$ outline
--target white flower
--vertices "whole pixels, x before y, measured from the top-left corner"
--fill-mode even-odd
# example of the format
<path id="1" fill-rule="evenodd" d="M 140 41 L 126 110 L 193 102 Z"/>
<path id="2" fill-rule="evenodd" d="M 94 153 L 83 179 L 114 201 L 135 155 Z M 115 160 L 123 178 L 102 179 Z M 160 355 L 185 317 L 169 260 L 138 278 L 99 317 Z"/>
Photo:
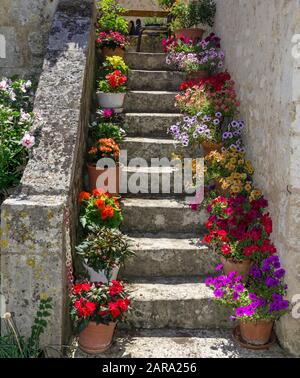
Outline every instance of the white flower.
<path id="1" fill-rule="evenodd" d="M 32 86 L 32 82 L 29 80 L 25 83 L 25 87 L 28 88 L 30 88 Z"/>
<path id="2" fill-rule="evenodd" d="M 0 90 L 4 91 L 5 90 L 8 88 L 8 84 L 6 79 L 2 79 L 4 80 L 0 81 Z"/>
<path id="3" fill-rule="evenodd" d="M 12 90 L 14 89 L 9 89 L 8 93 L 10 98 L 12 101 L 16 101 L 16 95 L 14 91 Z"/>
<path id="4" fill-rule="evenodd" d="M 23 122 L 29 121 L 31 119 L 31 115 L 30 114 L 23 111 L 23 109 L 21 109 L 21 112 L 20 121 Z"/>
<path id="5" fill-rule="evenodd" d="M 22 139 L 21 142 L 21 144 L 25 147 L 29 149 L 33 147 L 35 143 L 35 137 L 30 135 L 29 133 L 26 133 Z"/>

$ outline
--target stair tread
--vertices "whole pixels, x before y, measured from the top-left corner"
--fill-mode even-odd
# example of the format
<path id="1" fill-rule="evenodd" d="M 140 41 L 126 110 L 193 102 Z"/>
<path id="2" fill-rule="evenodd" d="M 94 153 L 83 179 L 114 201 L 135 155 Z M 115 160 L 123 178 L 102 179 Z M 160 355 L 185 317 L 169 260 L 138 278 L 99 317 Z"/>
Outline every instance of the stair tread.
<path id="1" fill-rule="evenodd" d="M 193 277 L 156 277 L 146 278 L 142 277 L 140 278 L 136 278 L 127 285 L 131 293 L 133 300 L 138 301 L 177 301 L 210 299 L 212 295 L 212 291 L 202 282 L 205 278 Z"/>
<path id="2" fill-rule="evenodd" d="M 126 115 L 124 116 L 137 117 L 149 117 L 149 116 L 157 118 L 160 117 L 172 118 L 175 117 L 182 117 L 184 116 L 180 113 L 144 113 L 138 113 L 128 112 L 124 114 Z"/>
<path id="3" fill-rule="evenodd" d="M 208 329 L 197 329 L 193 330 L 179 329 L 158 329 L 142 330 L 118 330 L 113 345 L 108 351 L 101 355 L 101 357 L 114 358 L 118 357 L 127 358 L 285 358 L 289 355 L 281 349 L 276 343 L 270 350 L 256 351 L 241 348 L 232 338 L 232 331 L 223 329 L 212 330 Z M 72 357 L 79 358 L 95 358 L 95 356 L 87 355 L 78 349 L 75 339 L 74 342 L 75 351 Z"/>
<path id="4" fill-rule="evenodd" d="M 155 235 L 152 237 L 129 237 L 132 241 L 133 245 L 133 250 L 147 250 L 151 249 L 153 251 L 159 251 L 163 249 L 182 250 L 196 250 L 194 249 L 205 250 L 209 248 L 201 243 L 198 238 L 188 238 L 184 239 L 173 237 L 175 238 L 159 237 Z"/>
<path id="5" fill-rule="evenodd" d="M 155 208 L 159 207 L 160 208 L 176 208 L 180 209 L 189 208 L 189 205 L 183 200 L 182 200 L 175 198 L 166 198 L 162 199 L 160 198 L 156 199 L 134 198 L 124 198 L 123 197 L 122 202 L 125 206 L 131 206 L 145 208 L 145 207 L 149 208 L 150 207 Z"/>
<path id="6" fill-rule="evenodd" d="M 151 73 L 155 73 L 160 74 L 160 73 L 165 74 L 182 74 L 182 72 L 181 71 L 177 71 L 171 70 L 173 71 L 163 70 L 153 70 L 137 69 L 130 69 L 130 72 L 134 72 L 149 73 L 147 72 Z"/>
<path id="7" fill-rule="evenodd" d="M 163 94 L 172 95 L 176 96 L 178 93 L 179 92 L 171 91 L 159 91 L 143 90 L 145 91 L 141 90 L 131 90 L 126 93 L 144 94 L 142 93 L 157 94 Z"/>
<path id="8" fill-rule="evenodd" d="M 126 137 L 124 141 L 124 142 L 143 143 L 156 144 L 161 144 L 172 145 L 176 144 L 173 139 L 161 138 L 157 138 L 139 137 Z"/>

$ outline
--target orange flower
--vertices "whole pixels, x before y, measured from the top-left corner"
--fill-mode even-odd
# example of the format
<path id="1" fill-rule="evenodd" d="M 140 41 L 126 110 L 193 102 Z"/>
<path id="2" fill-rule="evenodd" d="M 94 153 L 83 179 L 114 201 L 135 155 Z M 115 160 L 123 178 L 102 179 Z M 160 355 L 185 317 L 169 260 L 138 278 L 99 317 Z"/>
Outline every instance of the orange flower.
<path id="1" fill-rule="evenodd" d="M 102 189 L 94 189 L 92 193 L 94 197 L 100 197 L 104 195 L 105 195 L 105 191 Z"/>
<path id="2" fill-rule="evenodd" d="M 97 152 L 97 148 L 96 147 L 92 147 L 88 152 L 88 154 L 96 154 Z"/>
<path id="3" fill-rule="evenodd" d="M 103 210 L 105 207 L 105 201 L 99 198 L 99 200 L 98 198 L 95 202 L 96 207 L 97 206 L 99 210 Z"/>
<path id="4" fill-rule="evenodd" d="M 102 220 L 106 220 L 108 218 L 113 218 L 114 216 L 114 211 L 113 207 L 109 206 L 106 206 L 102 212 Z"/>
<path id="5" fill-rule="evenodd" d="M 81 192 L 79 196 L 79 202 L 81 205 L 83 201 L 88 200 L 89 200 L 91 196 L 90 193 L 86 192 Z"/>

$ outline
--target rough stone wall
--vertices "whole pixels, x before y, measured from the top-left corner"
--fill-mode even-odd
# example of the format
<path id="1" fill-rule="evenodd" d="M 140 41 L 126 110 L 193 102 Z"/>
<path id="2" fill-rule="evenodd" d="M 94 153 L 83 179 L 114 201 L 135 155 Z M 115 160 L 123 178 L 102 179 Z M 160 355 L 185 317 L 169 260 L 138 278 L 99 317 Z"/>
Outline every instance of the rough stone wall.
<path id="1" fill-rule="evenodd" d="M 1 0 L 0 13 L 0 35 L 4 36 L 6 44 L 6 51 L 5 58 L 0 57 L 0 76 L 11 76 L 16 74 L 21 75 L 33 76 L 40 73 L 43 63 L 44 55 L 48 40 L 50 26 L 59 0 Z"/>
<path id="2" fill-rule="evenodd" d="M 33 125 L 37 143 L 24 173 L 20 187 L 2 206 L 1 234 L 1 292 L 6 300 L 2 310 L 15 312 L 17 324 L 22 334 L 29 335 L 39 296 L 45 294 L 53 298 L 54 308 L 43 343 L 47 345 L 59 346 L 66 342 L 69 333 L 66 258 L 68 253 L 73 251 L 76 240 L 76 231 L 78 216 L 78 195 L 82 185 L 82 172 L 93 88 L 95 59 L 94 37 L 95 9 L 93 0 L 60 0 L 51 28 L 47 51 L 36 95 L 34 110 L 39 116 Z"/>
<path id="3" fill-rule="evenodd" d="M 253 162 L 256 169 L 255 181 L 263 190 L 270 202 L 270 208 L 274 223 L 274 239 L 287 272 L 287 282 L 289 286 L 289 299 L 300 293 L 300 178 L 299 171 L 300 147 L 300 59 L 293 58 L 292 36 L 300 32 L 300 0 L 218 0 L 215 30 L 220 35 L 226 54 L 226 65 L 236 82 L 241 102 L 241 115 L 247 122 L 246 144 L 248 156 Z M 300 355 L 300 320 L 295 314 L 283 317 L 277 328 L 282 344 L 293 353 Z"/>

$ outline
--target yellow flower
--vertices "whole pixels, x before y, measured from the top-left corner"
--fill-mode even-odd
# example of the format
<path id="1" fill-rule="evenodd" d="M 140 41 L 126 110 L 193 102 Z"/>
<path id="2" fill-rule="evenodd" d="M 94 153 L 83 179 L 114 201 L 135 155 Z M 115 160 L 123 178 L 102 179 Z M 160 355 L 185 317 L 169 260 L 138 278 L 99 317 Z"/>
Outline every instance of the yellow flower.
<path id="1" fill-rule="evenodd" d="M 250 192 L 252 188 L 252 185 L 248 183 L 248 184 L 245 185 L 245 190 L 248 192 Z"/>
<path id="2" fill-rule="evenodd" d="M 231 192 L 234 194 L 239 194 L 237 193 L 241 192 L 241 187 L 237 185 L 233 185 L 231 188 Z"/>

